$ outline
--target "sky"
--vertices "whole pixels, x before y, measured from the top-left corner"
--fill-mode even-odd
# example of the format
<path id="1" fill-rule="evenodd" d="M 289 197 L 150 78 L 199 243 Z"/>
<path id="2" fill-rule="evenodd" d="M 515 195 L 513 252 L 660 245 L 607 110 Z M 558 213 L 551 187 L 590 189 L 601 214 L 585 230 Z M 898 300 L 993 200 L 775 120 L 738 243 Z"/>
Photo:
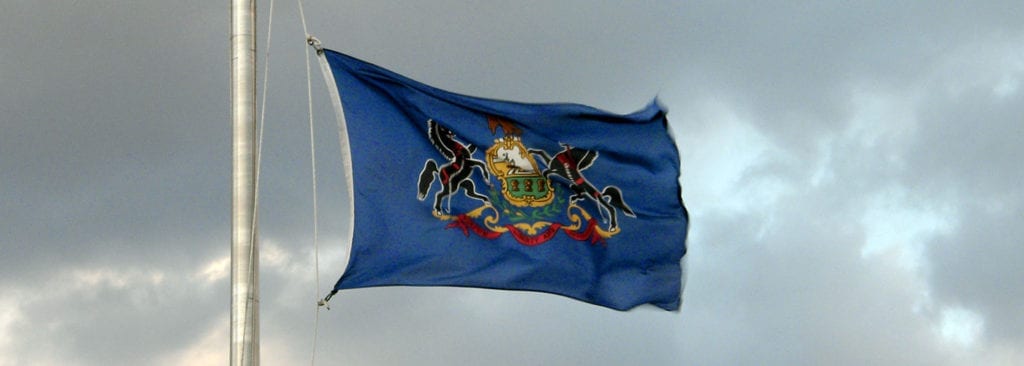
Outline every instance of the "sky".
<path id="1" fill-rule="evenodd" d="M 318 313 L 315 304 L 341 273 L 342 188 L 337 135 L 325 86 L 315 64 L 312 77 L 319 194 L 319 258 L 314 253 L 304 34 L 295 2 L 274 4 L 260 204 L 262 362 L 267 364 L 370 365 L 1024 365 L 1024 174 L 1019 161 L 1024 157 L 1024 1 L 918 2 L 583 1 L 309 1 L 304 2 L 309 29 L 323 44 L 435 86 L 465 94 L 529 102 L 577 102 L 619 113 L 634 112 L 656 97 L 665 106 L 682 158 L 681 191 L 691 217 L 682 310 L 670 313 L 647 305 L 624 313 L 548 294 L 459 288 L 380 288 L 343 291 Z M 230 216 L 229 14 L 227 1 L 124 2 L 112 1 L 0 0 L 0 249 L 0 365 L 224 365 L 228 360 Z M 269 3 L 260 1 L 260 71 L 264 66 Z"/>

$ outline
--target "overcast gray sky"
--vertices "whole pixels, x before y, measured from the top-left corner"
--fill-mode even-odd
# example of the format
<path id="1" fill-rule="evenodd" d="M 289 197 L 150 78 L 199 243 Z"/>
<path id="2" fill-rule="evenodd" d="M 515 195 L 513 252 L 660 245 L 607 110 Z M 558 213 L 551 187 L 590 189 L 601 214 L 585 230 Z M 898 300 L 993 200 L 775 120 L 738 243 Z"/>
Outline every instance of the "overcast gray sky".
<path id="1" fill-rule="evenodd" d="M 1017 365 L 1024 364 L 1024 179 L 1020 162 L 1024 148 L 1024 2 L 850 2 L 650 1 L 629 3 L 604 1 L 309 1 L 305 3 L 310 30 L 328 46 L 447 90 L 487 97 L 534 102 L 578 102 L 620 113 L 635 111 L 656 96 L 665 105 L 681 151 L 683 196 L 692 218 L 683 309 L 676 314 L 648 306 L 620 313 L 557 296 L 519 292 L 447 288 L 385 288 L 344 291 L 319 315 L 318 365 Z M 0 365 L 223 365 L 228 358 L 230 162 L 228 2 L 2 0 L 0 47 Z M 261 199 L 262 359 L 267 366 L 310 363 L 317 287 L 314 276 L 303 35 L 294 1 L 276 3 Z M 314 67 L 321 205 L 320 291 L 325 292 L 340 274 L 341 183 L 336 132 L 323 81 Z M 260 2 L 261 34 L 265 35 L 269 3 Z"/>

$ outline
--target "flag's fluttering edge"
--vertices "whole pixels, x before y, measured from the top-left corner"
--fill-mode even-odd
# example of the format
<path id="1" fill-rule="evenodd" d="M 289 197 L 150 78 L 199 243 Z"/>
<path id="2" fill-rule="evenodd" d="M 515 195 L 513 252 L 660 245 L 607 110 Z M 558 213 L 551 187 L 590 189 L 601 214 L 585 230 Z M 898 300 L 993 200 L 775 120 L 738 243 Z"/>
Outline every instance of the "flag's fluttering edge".
<path id="1" fill-rule="evenodd" d="M 470 97 L 437 89 L 341 53 L 323 49 L 325 75 L 340 94 L 341 141 L 348 144 L 354 204 L 354 224 L 347 265 L 334 290 L 378 286 L 456 286 L 549 292 L 622 311 L 646 302 L 671 311 L 680 307 L 682 281 L 681 260 L 686 252 L 688 216 L 681 198 L 679 153 L 669 131 L 664 109 L 655 101 L 638 112 L 621 116 L 578 104 L 529 104 Z"/>

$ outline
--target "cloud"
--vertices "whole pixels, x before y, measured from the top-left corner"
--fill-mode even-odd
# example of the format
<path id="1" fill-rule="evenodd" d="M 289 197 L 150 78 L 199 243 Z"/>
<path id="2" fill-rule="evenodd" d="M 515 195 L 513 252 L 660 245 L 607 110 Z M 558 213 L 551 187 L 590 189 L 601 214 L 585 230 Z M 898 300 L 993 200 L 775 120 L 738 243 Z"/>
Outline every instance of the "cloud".
<path id="1" fill-rule="evenodd" d="M 202 236 L 218 230 L 219 211 L 230 199 L 218 192 L 225 183 L 221 173 L 230 167 L 228 154 L 220 154 L 219 140 L 227 140 L 229 133 L 219 122 L 227 86 L 216 78 L 223 48 L 218 37 L 198 36 L 215 32 L 217 15 L 226 17 L 226 9 L 132 4 L 73 3 L 43 1 L 14 5 L 0 16 L 14 33 L 0 41 L 11 46 L 0 64 L 7 86 L 0 91 L 5 130 L 0 136 L 0 164 L 4 211 L 0 218 L 10 225 L 2 239 L 5 253 L 0 259 L 1 272 L 20 276 L 77 261 L 106 261 L 116 252 L 120 260 L 147 258 L 162 250 L 161 257 L 177 257 L 206 249 L 192 246 L 194 232 Z"/>
<path id="2" fill-rule="evenodd" d="M 189 340 L 199 336 L 195 325 L 212 324 L 218 312 L 206 311 L 218 303 L 216 294 L 227 289 L 226 280 L 213 287 L 203 287 L 188 276 L 182 276 L 176 268 L 123 264 L 116 266 L 93 266 L 54 268 L 43 279 L 21 284 L 6 283 L 0 302 L 5 304 L 0 331 L 0 345 L 4 352 L 0 364 L 48 364 L 83 365 L 126 362 L 144 364 L 169 352 L 185 346 Z"/>
<path id="3" fill-rule="evenodd" d="M 1024 176 L 1018 168 L 1024 132 L 1018 118 L 1024 111 L 1024 96 L 1010 87 L 1024 76 L 1024 54 L 1019 46 L 1024 32 L 1010 36 L 1001 35 L 960 45 L 935 61 L 933 72 L 918 85 L 919 103 L 915 114 L 921 127 L 903 145 L 906 168 L 899 178 L 902 183 L 941 205 L 955 208 L 944 213 L 952 230 L 931 239 L 924 248 L 929 280 L 935 299 L 951 309 L 965 309 L 980 317 L 981 336 L 1001 342 L 1020 343 L 1024 338 L 1024 318 L 1019 315 L 1022 308 L 1021 273 L 1015 264 L 1024 259 L 1015 248 L 1020 228 L 1017 222 L 1024 204 L 1024 192 L 1016 182 L 1024 180 Z"/>
<path id="4" fill-rule="evenodd" d="M 203 366 L 222 365 L 229 362 L 229 353 L 224 351 L 229 345 L 229 328 L 223 325 L 230 323 L 226 313 L 225 316 L 213 322 L 210 327 L 204 334 L 200 334 L 193 343 L 180 350 L 159 356 L 153 359 L 153 364 L 170 366 L 177 365 L 188 365 Z"/>
<path id="5" fill-rule="evenodd" d="M 707 119 L 690 107 L 684 117 L 684 161 L 684 185 L 694 224 L 686 311 L 698 312 L 690 326 L 713 328 L 751 352 L 707 355 L 714 363 L 821 364 L 935 364 L 1012 363 L 1020 337 L 1020 306 L 1013 281 L 1022 276 L 1011 264 L 1021 261 L 1011 249 L 1020 205 L 1019 169 L 1011 168 L 1019 146 L 1016 94 L 1011 86 L 1019 73 L 1016 50 L 1001 41 L 983 41 L 977 46 L 969 42 L 922 64 L 922 73 L 904 77 L 904 84 L 880 83 L 881 75 L 865 75 L 831 86 L 830 119 L 810 130 L 789 128 L 779 122 L 785 115 L 762 113 L 730 93 L 717 116 Z M 779 133 L 799 133 L 802 140 L 795 143 Z M 856 60 L 831 67 L 855 70 Z M 886 344 L 900 344 L 900 351 L 886 353 Z M 778 107 L 778 101 L 757 97 L 759 101 Z M 702 277 L 715 278 L 714 285 L 700 282 Z M 747 118 L 727 118 L 742 110 Z M 989 51 L 974 55 L 963 51 L 981 49 Z M 729 155 L 737 146 L 744 155 Z M 693 349 L 714 350 L 713 344 Z"/>
<path id="6" fill-rule="evenodd" d="M 799 166 L 814 166 L 817 156 L 801 156 L 785 149 L 759 150 L 758 144 L 745 144 L 742 138 L 732 142 L 751 147 L 744 151 L 764 151 L 755 162 L 734 171 L 757 172 L 722 188 L 724 193 L 761 199 L 739 199 L 747 204 L 740 209 L 712 209 L 728 205 L 714 195 L 698 195 L 688 200 L 692 207 L 707 207 L 713 210 L 692 213 L 695 224 L 691 243 L 693 250 L 684 312 L 693 315 L 687 335 L 711 329 L 712 337 L 688 336 L 693 352 L 706 363 L 725 364 L 944 364 L 951 355 L 933 330 L 930 317 L 916 309 L 929 289 L 919 273 L 904 264 L 896 249 L 864 258 L 861 251 L 870 245 L 872 222 L 863 223 L 861 218 L 869 204 L 849 197 L 862 197 L 871 192 L 884 192 L 886 182 L 865 182 L 861 177 L 863 165 L 829 164 L 833 180 L 814 180 L 814 171 L 795 169 Z M 832 157 L 866 153 L 858 135 L 822 139 L 833 144 Z M 730 140 L 710 140 L 701 145 L 727 147 Z M 901 349 L 887 352 L 887 345 L 901 343 Z M 714 347 L 725 339 L 732 347 Z M 790 187 L 780 191 L 773 186 Z M 731 139 L 738 134 L 724 134 Z M 765 186 L 764 181 L 777 183 Z"/>

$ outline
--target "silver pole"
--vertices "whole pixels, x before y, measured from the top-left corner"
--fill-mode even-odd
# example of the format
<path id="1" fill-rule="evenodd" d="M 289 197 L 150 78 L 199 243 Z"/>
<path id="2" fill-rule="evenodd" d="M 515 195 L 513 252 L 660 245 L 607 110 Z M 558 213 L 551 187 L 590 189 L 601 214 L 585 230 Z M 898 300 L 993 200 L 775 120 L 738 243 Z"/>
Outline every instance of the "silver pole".
<path id="1" fill-rule="evenodd" d="M 233 141 L 232 243 L 231 248 L 231 278 L 232 298 L 231 307 L 230 366 L 248 366 L 259 365 L 258 274 L 258 256 L 256 236 L 255 205 L 255 90 L 255 0 L 231 0 L 231 90 Z"/>

